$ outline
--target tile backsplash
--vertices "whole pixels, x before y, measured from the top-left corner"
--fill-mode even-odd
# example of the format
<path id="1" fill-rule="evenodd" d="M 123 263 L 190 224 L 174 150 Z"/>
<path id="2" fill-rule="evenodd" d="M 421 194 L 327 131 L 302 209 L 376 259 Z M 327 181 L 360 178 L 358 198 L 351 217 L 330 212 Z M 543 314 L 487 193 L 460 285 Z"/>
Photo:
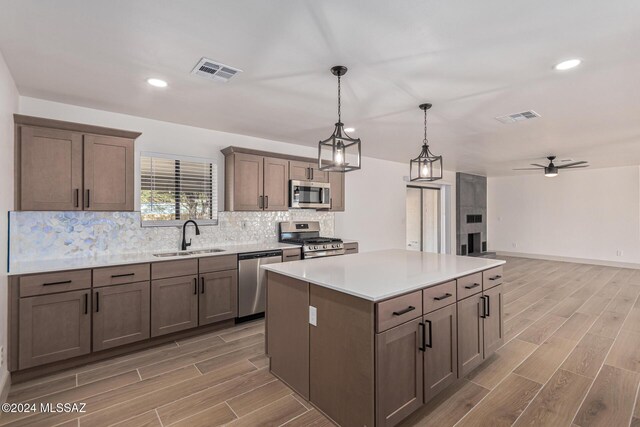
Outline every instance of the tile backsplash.
<path id="1" fill-rule="evenodd" d="M 10 239 L 9 243 L 10 263 L 39 260 L 72 258 L 129 253 L 166 251 L 178 249 L 181 239 L 181 227 L 141 227 L 140 212 L 30 212 L 10 212 Z M 200 236 L 194 236 L 193 226 L 188 228 L 187 237 L 193 239 L 192 248 L 213 247 L 217 245 L 239 243 L 257 243 L 277 241 L 277 224 L 282 221 L 297 220 L 319 220 L 323 236 L 334 236 L 334 214 L 329 212 L 319 212 L 311 210 L 293 210 L 279 212 L 218 212 L 219 224 L 215 226 L 200 226 Z"/>

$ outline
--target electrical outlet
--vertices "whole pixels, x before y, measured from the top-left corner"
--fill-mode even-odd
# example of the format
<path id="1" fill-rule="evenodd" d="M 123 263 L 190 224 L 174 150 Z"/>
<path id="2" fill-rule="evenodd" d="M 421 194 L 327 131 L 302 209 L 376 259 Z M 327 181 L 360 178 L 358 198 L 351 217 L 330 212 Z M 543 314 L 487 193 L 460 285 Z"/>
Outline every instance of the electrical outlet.
<path id="1" fill-rule="evenodd" d="M 317 326 L 317 308 L 313 306 L 309 306 L 309 323 L 314 326 Z"/>
<path id="2" fill-rule="evenodd" d="M 617 250 L 617 256 L 623 256 L 623 250 Z"/>

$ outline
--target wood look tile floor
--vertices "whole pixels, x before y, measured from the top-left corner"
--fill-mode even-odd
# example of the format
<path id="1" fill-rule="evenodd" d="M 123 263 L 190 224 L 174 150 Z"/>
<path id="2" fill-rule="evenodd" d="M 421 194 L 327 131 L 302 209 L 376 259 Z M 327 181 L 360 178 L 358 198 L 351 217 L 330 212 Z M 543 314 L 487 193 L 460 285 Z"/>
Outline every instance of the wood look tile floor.
<path id="1" fill-rule="evenodd" d="M 504 273 L 505 345 L 476 370 L 405 420 L 402 426 L 602 426 L 640 426 L 640 270 L 508 257 Z M 19 426 L 262 426 L 329 426 L 334 425 L 268 372 L 264 348 L 264 322 L 258 321 L 100 362 L 15 385 L 11 389 L 8 402 L 85 402 L 87 412 L 82 414 L 0 414 L 0 425 Z"/>

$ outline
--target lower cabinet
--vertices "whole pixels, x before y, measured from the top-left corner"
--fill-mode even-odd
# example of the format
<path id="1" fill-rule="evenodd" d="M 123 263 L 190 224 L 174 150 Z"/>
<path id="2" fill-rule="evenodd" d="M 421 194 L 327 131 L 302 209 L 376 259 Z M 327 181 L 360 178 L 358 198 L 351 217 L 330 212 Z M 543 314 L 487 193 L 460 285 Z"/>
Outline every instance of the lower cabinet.
<path id="1" fill-rule="evenodd" d="M 458 302 L 458 365 L 459 377 L 465 376 L 497 350 L 504 343 L 503 316 L 503 286 L 499 285 Z"/>
<path id="2" fill-rule="evenodd" d="M 217 272 L 204 274 L 200 275 L 199 316 L 199 325 L 204 325 L 228 319 L 236 318 L 237 314 L 237 301 L 238 281 L 237 270 L 228 270 Z"/>
<path id="3" fill-rule="evenodd" d="M 135 283 L 102 287 L 93 289 L 93 351 L 98 351 L 146 339 L 150 337 L 150 284 L 148 281 Z"/>
<path id="4" fill-rule="evenodd" d="M 428 402 L 439 393 L 457 380 L 458 367 L 457 360 L 457 316 L 456 303 L 427 314 L 423 318 L 423 326 L 425 330 L 425 338 L 423 346 L 424 352 L 424 403 Z"/>
<path id="5" fill-rule="evenodd" d="M 376 416 L 379 426 L 391 426 L 396 424 L 423 405 L 424 381 L 423 368 L 425 364 L 422 351 L 422 328 L 421 319 L 419 318 L 376 335 Z"/>
<path id="6" fill-rule="evenodd" d="M 19 299 L 19 369 L 25 369 L 35 366 L 83 355 L 89 353 L 91 349 L 91 324 L 90 289 L 77 291 L 23 298 Z"/>
<path id="7" fill-rule="evenodd" d="M 198 277 L 194 275 L 155 280 L 151 281 L 151 336 L 154 337 L 195 327 L 198 325 Z"/>

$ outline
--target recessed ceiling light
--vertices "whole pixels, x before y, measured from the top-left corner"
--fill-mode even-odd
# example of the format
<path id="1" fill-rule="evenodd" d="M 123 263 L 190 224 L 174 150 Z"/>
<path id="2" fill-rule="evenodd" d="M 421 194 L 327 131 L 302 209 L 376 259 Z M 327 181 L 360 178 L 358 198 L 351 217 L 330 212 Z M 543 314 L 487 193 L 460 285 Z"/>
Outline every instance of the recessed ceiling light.
<path id="1" fill-rule="evenodd" d="M 148 78 L 146 82 L 152 86 L 162 88 L 167 87 L 167 82 L 163 80 L 155 78 Z"/>
<path id="2" fill-rule="evenodd" d="M 351 127 L 344 128 L 344 131 L 347 132 L 354 132 L 355 130 L 356 129 L 352 127 Z"/>
<path id="3" fill-rule="evenodd" d="M 576 59 L 571 59 L 563 61 L 559 63 L 554 66 L 554 69 L 558 71 L 563 71 L 571 69 L 580 65 L 582 61 L 580 59 L 574 58 Z"/>

